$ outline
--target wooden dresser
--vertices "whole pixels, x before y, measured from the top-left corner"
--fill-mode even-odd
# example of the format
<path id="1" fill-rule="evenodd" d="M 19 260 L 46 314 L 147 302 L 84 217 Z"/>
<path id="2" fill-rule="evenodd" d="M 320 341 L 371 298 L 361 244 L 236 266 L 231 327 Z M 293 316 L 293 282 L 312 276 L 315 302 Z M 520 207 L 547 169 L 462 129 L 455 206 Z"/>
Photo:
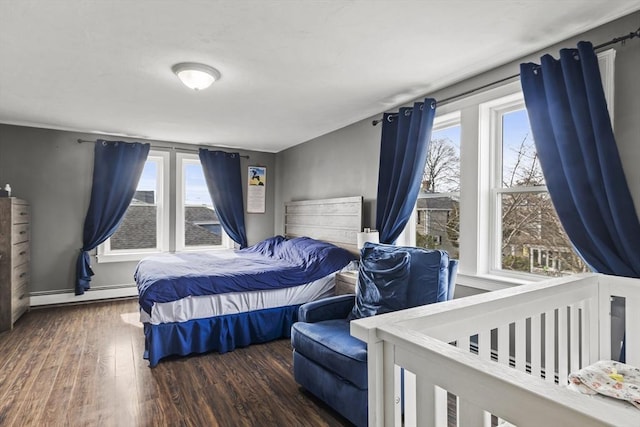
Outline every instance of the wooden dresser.
<path id="1" fill-rule="evenodd" d="M 30 306 L 29 294 L 30 262 L 30 219 L 29 206 L 27 202 L 13 197 L 0 197 L 0 331 L 12 329 L 14 323 Z"/>

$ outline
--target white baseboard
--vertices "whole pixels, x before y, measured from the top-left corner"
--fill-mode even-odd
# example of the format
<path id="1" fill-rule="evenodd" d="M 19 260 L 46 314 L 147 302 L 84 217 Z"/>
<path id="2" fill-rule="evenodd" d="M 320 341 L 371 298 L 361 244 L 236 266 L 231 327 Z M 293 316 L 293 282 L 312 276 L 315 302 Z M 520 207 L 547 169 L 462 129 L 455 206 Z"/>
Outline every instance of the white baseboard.
<path id="1" fill-rule="evenodd" d="M 72 292 L 66 292 L 62 291 L 58 293 L 34 294 L 30 295 L 30 307 L 49 305 L 67 304 L 117 298 L 129 297 L 133 297 L 138 295 L 137 287 L 133 286 L 124 286 L 122 287 L 112 288 L 92 289 L 88 290 L 82 295 L 76 295 Z"/>

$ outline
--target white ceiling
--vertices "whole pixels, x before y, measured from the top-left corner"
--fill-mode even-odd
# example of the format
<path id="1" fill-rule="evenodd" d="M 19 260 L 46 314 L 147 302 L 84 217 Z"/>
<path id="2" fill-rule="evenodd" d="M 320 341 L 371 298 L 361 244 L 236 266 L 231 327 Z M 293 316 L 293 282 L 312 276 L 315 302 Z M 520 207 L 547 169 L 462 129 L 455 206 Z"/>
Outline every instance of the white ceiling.
<path id="1" fill-rule="evenodd" d="M 0 0 L 0 122 L 4 123 L 189 143 L 225 146 L 276 152 L 384 111 L 478 73 L 510 61 L 640 9 L 640 0 L 445 0 L 399 1 L 365 0 L 222 0 L 216 1 L 170 0 L 93 0 Z M 223 77 L 206 91 L 194 92 L 184 87 L 170 71 L 173 64 L 186 61 L 202 62 L 219 69 Z"/>

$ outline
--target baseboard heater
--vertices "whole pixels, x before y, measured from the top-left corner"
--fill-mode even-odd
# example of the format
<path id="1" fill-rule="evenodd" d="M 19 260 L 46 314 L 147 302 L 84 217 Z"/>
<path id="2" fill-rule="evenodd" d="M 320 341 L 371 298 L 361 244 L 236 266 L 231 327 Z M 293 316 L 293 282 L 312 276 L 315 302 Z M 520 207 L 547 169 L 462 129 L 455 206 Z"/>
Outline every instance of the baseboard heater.
<path id="1" fill-rule="evenodd" d="M 34 307 L 52 305 L 58 305 L 79 303 L 109 299 L 132 297 L 136 297 L 138 294 L 136 286 L 131 284 L 123 284 L 123 285 L 104 287 L 98 287 L 87 290 L 83 295 L 75 295 L 73 291 L 53 291 L 35 292 L 30 294 L 30 306 Z"/>

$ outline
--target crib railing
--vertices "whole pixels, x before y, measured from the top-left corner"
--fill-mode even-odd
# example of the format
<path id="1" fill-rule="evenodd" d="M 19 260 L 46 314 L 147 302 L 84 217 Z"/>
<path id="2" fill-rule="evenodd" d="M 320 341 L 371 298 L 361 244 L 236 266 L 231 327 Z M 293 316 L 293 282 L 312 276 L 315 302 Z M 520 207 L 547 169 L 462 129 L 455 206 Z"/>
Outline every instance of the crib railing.
<path id="1" fill-rule="evenodd" d="M 611 300 L 613 296 L 625 297 L 626 363 L 640 367 L 640 340 L 631 338 L 640 336 L 640 280 L 591 274 L 562 278 L 354 321 L 351 327 L 352 334 L 368 342 L 369 390 L 369 424 L 373 426 L 407 425 L 448 426 L 451 400 L 447 398 L 447 392 L 456 396 L 455 420 L 459 426 L 489 426 L 493 416 L 519 426 L 562 425 L 638 425 L 639 412 L 602 399 L 594 399 L 566 389 L 568 374 L 598 360 L 618 358 L 619 348 L 611 346 Z"/>

